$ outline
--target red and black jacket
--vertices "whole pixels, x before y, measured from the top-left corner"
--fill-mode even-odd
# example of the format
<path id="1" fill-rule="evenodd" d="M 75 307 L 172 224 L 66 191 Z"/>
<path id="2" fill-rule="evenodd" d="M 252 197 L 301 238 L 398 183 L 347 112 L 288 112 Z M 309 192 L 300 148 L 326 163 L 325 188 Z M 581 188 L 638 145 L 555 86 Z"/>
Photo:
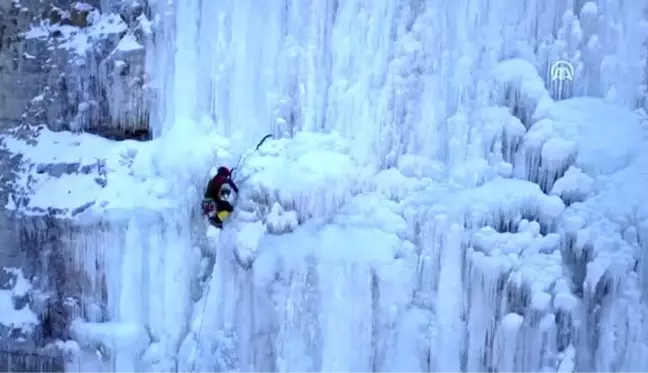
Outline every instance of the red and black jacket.
<path id="1" fill-rule="evenodd" d="M 222 175 L 216 175 L 209 181 L 204 197 L 206 199 L 220 200 L 220 196 L 221 190 L 224 185 L 229 185 L 235 193 L 239 193 L 238 188 L 230 177 Z"/>

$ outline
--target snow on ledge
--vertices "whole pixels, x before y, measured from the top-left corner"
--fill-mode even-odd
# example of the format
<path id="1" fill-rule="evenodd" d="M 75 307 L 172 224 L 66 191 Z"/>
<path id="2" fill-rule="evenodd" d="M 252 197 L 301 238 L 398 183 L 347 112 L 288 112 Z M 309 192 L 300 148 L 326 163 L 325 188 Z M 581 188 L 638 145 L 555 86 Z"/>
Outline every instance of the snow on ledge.
<path id="1" fill-rule="evenodd" d="M 139 43 L 136 38 L 132 33 L 128 33 L 121 39 L 116 48 L 118 50 L 123 52 L 127 52 L 141 50 L 145 47 Z"/>
<path id="2" fill-rule="evenodd" d="M 80 346 L 94 346 L 101 345 L 109 348 L 113 351 L 117 350 L 122 351 L 129 350 L 134 355 L 141 351 L 147 346 L 150 341 L 147 330 L 143 325 L 135 323 L 119 322 L 107 322 L 101 323 L 85 322 L 80 320 L 76 320 L 71 323 L 70 329 L 71 333 Z"/>
<path id="3" fill-rule="evenodd" d="M 25 215 L 42 215 L 47 213 L 70 218 L 78 217 L 80 221 L 98 219 L 98 215 L 110 212 L 117 214 L 132 214 L 134 210 L 162 211 L 174 204 L 166 196 L 167 189 L 165 181 L 149 168 L 155 143 L 130 141 L 115 142 L 91 134 L 64 132 L 54 132 L 41 126 L 35 136 L 25 136 L 20 134 L 18 130 L 0 136 L 3 146 L 12 153 L 22 155 L 22 168 L 12 188 L 6 208 Z"/>
<path id="4" fill-rule="evenodd" d="M 234 166 L 228 153 L 229 143 L 216 134 L 198 143 L 193 139 L 167 135 L 149 142 L 126 141 L 116 142 L 86 133 L 54 132 L 40 126 L 34 134 L 24 134 L 25 129 L 17 129 L 0 136 L 4 148 L 14 154 L 22 154 L 21 171 L 14 183 L 6 208 L 22 214 L 35 216 L 49 214 L 75 219 L 78 224 L 92 224 L 100 220 L 117 220 L 130 218 L 134 215 L 157 216 L 182 204 L 193 203 L 198 204 L 203 182 L 210 178 L 209 167 L 216 166 L 215 160 L 220 159 L 219 163 Z M 329 218 L 358 191 L 367 188 L 365 172 L 349 154 L 349 144 L 335 134 L 301 133 L 290 139 L 268 140 L 259 150 L 251 153 L 241 164 L 235 178 L 242 191 L 239 199 L 241 219 L 245 220 L 245 204 L 261 210 L 247 212 L 258 217 L 273 231 L 291 231 L 299 223 L 311 218 Z M 176 151 L 167 151 L 172 145 Z"/>
<path id="5" fill-rule="evenodd" d="M 101 14 L 98 10 L 94 10 L 87 16 L 91 24 L 87 27 L 82 28 L 69 25 L 52 24 L 47 20 L 41 20 L 38 25 L 34 25 L 23 34 L 26 39 L 46 39 L 55 41 L 54 45 L 58 48 L 65 49 L 73 53 L 78 56 L 84 56 L 97 40 L 112 35 L 118 35 L 128 29 L 128 27 L 118 14 Z"/>

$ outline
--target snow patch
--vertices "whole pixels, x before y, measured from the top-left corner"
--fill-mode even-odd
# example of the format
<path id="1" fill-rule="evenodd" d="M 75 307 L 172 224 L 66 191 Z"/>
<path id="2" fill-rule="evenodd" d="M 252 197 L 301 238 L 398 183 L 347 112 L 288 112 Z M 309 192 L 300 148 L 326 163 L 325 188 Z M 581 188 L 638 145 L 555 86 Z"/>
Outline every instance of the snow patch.
<path id="1" fill-rule="evenodd" d="M 46 211 L 53 211 L 60 215 L 78 218 L 81 213 L 87 223 L 96 220 L 93 214 L 111 210 L 117 216 L 126 217 L 125 212 L 140 208 L 161 211 L 173 205 L 173 201 L 166 198 L 167 182 L 158 176 L 154 166 L 154 159 L 152 155 L 157 144 L 153 142 L 144 143 L 133 141 L 115 142 L 85 133 L 53 132 L 45 128 L 40 128 L 36 136 L 29 139 L 13 134 L 1 135 L 5 148 L 13 153 L 22 155 L 22 167 L 24 171 L 20 173 L 10 194 L 6 209 L 15 210 L 28 215 L 39 215 Z"/>
<path id="2" fill-rule="evenodd" d="M 87 346 L 100 344 L 113 349 L 122 350 L 132 349 L 137 350 L 148 344 L 149 338 L 146 329 L 141 325 L 130 323 L 111 322 L 97 323 L 86 322 L 77 320 L 72 323 L 70 329 L 76 341 L 82 346 Z"/>
<path id="3" fill-rule="evenodd" d="M 136 38 L 132 33 L 127 33 L 129 34 L 124 35 L 115 49 L 123 52 L 127 52 L 141 50 L 145 48 L 138 42 Z"/>
<path id="4" fill-rule="evenodd" d="M 88 16 L 89 26 L 81 28 L 69 25 L 52 24 L 49 20 L 41 20 L 38 25 L 32 25 L 30 29 L 23 34 L 26 39 L 46 39 L 51 42 L 54 47 L 68 50 L 78 56 L 85 56 L 88 50 L 93 49 L 97 40 L 113 35 L 118 35 L 128 29 L 128 27 L 118 14 L 103 14 L 95 9 Z"/>
<path id="5" fill-rule="evenodd" d="M 0 325 L 12 329 L 16 329 L 20 330 L 24 333 L 30 333 L 39 322 L 38 316 L 31 310 L 29 303 L 22 301 L 18 306 L 14 300 L 21 299 L 27 296 L 31 289 L 31 285 L 28 280 L 24 277 L 22 270 L 14 268 L 2 268 L 12 276 L 8 283 L 3 285 L 0 291 Z"/>

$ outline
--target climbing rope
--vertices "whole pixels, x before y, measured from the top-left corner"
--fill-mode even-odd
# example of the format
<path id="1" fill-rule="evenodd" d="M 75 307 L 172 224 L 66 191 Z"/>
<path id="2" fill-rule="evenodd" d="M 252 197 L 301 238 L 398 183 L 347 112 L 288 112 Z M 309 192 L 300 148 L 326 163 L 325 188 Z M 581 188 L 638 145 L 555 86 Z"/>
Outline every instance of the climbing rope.
<path id="1" fill-rule="evenodd" d="M 211 288 L 210 284 L 207 284 L 208 288 L 205 292 L 204 301 L 203 307 L 196 337 L 196 344 L 194 353 L 192 359 L 191 368 L 190 372 L 195 373 L 196 360 L 196 356 L 198 352 L 200 345 L 200 337 L 202 333 L 202 329 L 206 312 L 206 308 Z M 248 157 L 251 153 L 259 150 L 259 149 L 267 139 L 273 137 L 271 133 L 262 138 L 253 151 L 247 153 L 240 157 L 235 167 L 231 171 L 232 178 L 234 178 L 235 171 L 236 171 L 243 167 Z"/>

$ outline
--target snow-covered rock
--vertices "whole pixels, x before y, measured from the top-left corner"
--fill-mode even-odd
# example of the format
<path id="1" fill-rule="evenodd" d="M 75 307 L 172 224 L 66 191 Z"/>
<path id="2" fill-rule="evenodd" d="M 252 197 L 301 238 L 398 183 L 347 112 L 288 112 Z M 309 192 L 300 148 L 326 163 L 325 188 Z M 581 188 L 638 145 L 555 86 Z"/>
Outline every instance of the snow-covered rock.
<path id="1" fill-rule="evenodd" d="M 0 24 L 3 29 L 0 52 L 0 80 L 4 89 L 0 93 L 0 120 L 8 122 L 22 122 L 36 125 L 45 123 L 53 130 L 65 129 L 89 131 L 113 138 L 146 138 L 150 136 L 148 121 L 151 94 L 148 88 L 150 70 L 145 57 L 145 45 L 150 44 L 151 24 L 143 6 L 137 2 L 114 8 L 109 3 L 101 4 L 107 8 L 102 10 L 97 3 L 72 0 L 55 3 L 30 0 L 4 2 L 0 9 L 3 16 Z"/>
<path id="2" fill-rule="evenodd" d="M 29 293 L 31 286 L 24 276 L 21 270 L 17 269 L 2 269 L 10 274 L 10 279 L 4 284 L 2 284 L 2 290 L 0 290 L 0 309 L 2 309 L 2 315 L 0 319 L 0 325 L 2 329 L 2 338 L 4 339 L 12 336 L 16 334 L 20 335 L 19 339 L 26 341 L 33 332 L 39 321 L 30 304 Z"/>
<path id="3" fill-rule="evenodd" d="M 143 161 L 146 167 L 147 152 L 151 152 L 152 144 L 133 141 L 114 142 L 95 135 L 64 132 L 53 132 L 43 126 L 30 129 L 25 132 L 23 128 L 12 130 L 2 137 L 4 148 L 14 154 L 21 154 L 21 173 L 12 183 L 7 208 L 19 212 L 24 215 L 41 215 L 45 213 L 62 217 L 73 217 L 85 213 L 83 222 L 90 223 L 93 211 L 112 211 L 119 214 L 120 209 L 128 210 L 127 215 L 141 207 L 160 211 L 171 202 L 164 200 L 165 182 L 146 168 L 138 167 Z"/>

